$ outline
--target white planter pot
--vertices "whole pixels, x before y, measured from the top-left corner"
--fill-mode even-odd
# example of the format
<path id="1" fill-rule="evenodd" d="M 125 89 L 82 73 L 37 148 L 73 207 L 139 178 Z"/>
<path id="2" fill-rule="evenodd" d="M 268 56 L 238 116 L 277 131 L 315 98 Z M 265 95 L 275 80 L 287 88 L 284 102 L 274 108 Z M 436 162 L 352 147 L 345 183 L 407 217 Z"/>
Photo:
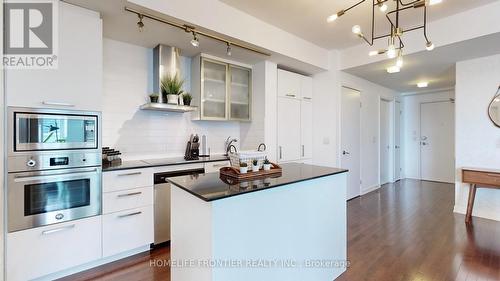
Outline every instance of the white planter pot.
<path id="1" fill-rule="evenodd" d="M 252 171 L 254 172 L 258 172 L 259 170 L 259 166 L 257 165 L 258 166 L 253 166 L 252 164 Z"/>
<path id="2" fill-rule="evenodd" d="M 263 167 L 263 169 L 267 171 L 271 170 L 271 164 L 264 164 Z"/>
<path id="3" fill-rule="evenodd" d="M 167 95 L 167 103 L 170 104 L 176 104 L 176 105 L 178 104 L 178 100 L 179 96 L 177 95 Z"/>
<path id="4" fill-rule="evenodd" d="M 246 174 L 248 171 L 248 167 L 240 167 L 239 170 L 240 170 L 240 174 Z"/>

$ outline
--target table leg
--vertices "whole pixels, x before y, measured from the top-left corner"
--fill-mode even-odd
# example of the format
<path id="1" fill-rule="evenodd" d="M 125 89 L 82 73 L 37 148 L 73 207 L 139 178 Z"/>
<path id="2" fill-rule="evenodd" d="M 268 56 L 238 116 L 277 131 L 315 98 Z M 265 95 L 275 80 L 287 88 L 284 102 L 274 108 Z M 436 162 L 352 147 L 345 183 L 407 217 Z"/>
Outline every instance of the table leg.
<path id="1" fill-rule="evenodd" d="M 472 214 L 475 197 L 476 191 L 476 185 L 471 183 L 469 191 L 469 195 L 467 209 L 465 221 L 467 223 L 471 223 L 472 221 Z"/>

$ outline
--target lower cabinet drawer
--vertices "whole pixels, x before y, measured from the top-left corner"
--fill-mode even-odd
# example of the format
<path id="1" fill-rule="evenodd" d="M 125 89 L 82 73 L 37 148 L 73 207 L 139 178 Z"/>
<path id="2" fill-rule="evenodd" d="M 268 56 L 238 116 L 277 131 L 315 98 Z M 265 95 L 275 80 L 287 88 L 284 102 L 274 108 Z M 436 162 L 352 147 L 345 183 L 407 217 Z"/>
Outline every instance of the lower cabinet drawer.
<path id="1" fill-rule="evenodd" d="M 154 228 L 153 205 L 144 207 L 103 215 L 103 256 L 107 257 L 153 243 L 154 237 Z"/>
<path id="2" fill-rule="evenodd" d="M 101 216 L 97 216 L 89 218 L 78 220 L 11 233 L 7 234 L 7 253 L 6 262 L 7 280 L 11 281 L 36 279 L 43 276 L 90 262 L 101 258 Z"/>
<path id="3" fill-rule="evenodd" d="M 120 191 L 103 193 L 103 214 L 107 214 L 120 211 L 137 208 L 150 205 L 153 205 L 153 187 L 151 186 L 149 187 L 131 189 Z"/>

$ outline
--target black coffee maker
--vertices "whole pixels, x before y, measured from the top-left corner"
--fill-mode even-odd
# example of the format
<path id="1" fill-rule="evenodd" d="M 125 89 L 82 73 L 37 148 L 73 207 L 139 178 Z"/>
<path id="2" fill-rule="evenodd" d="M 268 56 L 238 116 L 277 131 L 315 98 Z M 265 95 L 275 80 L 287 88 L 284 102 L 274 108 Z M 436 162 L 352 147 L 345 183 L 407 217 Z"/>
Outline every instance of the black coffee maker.
<path id="1" fill-rule="evenodd" d="M 184 160 L 198 160 L 199 158 L 199 148 L 200 144 L 199 141 L 199 137 L 196 133 L 196 135 L 191 134 L 189 141 L 187 143 Z"/>

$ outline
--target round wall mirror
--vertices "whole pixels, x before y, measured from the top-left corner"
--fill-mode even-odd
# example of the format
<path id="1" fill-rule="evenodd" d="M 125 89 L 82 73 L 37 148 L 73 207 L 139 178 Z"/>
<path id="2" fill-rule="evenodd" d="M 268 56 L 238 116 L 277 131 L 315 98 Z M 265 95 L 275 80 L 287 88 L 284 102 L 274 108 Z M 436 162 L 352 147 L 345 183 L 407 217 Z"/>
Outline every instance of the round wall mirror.
<path id="1" fill-rule="evenodd" d="M 500 127 L 500 87 L 499 87 L 489 106 L 488 112 L 489 114 L 489 116 L 493 123 L 498 127 Z"/>

